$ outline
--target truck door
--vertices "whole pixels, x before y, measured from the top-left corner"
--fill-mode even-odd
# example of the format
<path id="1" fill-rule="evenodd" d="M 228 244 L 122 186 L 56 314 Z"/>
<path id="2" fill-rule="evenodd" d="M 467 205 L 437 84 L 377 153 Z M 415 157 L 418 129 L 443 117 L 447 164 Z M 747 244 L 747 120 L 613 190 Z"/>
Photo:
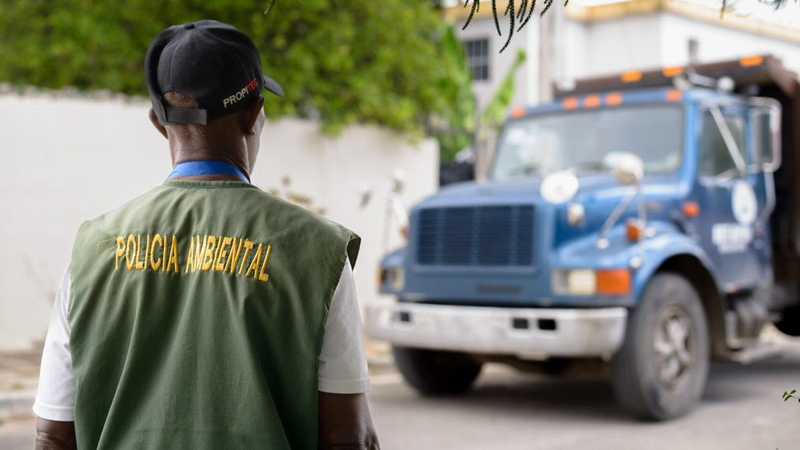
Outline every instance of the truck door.
<path id="1" fill-rule="evenodd" d="M 760 213 L 763 209 L 763 176 L 749 170 L 753 161 L 747 109 L 743 104 L 729 105 L 707 105 L 701 109 L 700 131 L 696 142 L 699 153 L 697 198 L 700 204 L 702 213 L 698 222 L 701 242 L 716 269 L 724 290 L 729 292 L 756 286 L 763 272 L 763 253 L 769 251 L 768 238 L 758 224 Z"/>

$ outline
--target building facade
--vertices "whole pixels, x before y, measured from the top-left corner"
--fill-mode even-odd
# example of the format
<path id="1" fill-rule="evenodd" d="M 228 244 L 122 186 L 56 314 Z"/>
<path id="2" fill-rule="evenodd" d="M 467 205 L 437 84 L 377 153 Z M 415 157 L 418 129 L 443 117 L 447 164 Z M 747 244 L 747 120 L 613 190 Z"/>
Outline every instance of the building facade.
<path id="1" fill-rule="evenodd" d="M 518 71 L 514 105 L 537 104 L 542 97 L 542 78 L 548 76 L 556 83 L 567 86 L 575 79 L 611 74 L 630 70 L 685 65 L 690 62 L 689 47 L 692 41 L 696 46 L 696 62 L 709 62 L 769 53 L 781 59 L 788 68 L 800 72 L 800 6 L 791 2 L 785 7 L 777 10 L 757 2 L 737 2 L 738 9 L 720 14 L 721 0 L 572 0 L 565 9 L 556 1 L 543 19 L 536 13 L 525 28 L 515 33 L 511 45 L 502 53 L 498 52 L 507 37 L 508 17 L 501 17 L 500 23 L 504 36 L 497 35 L 489 1 L 482 1 L 480 11 L 465 30 L 460 30 L 470 10 L 461 3 L 447 7 L 445 14 L 457 27 L 473 68 L 479 65 L 474 87 L 480 106 L 486 105 L 511 66 L 519 49 L 527 53 L 526 64 Z M 507 1 L 497 0 L 498 12 L 505 11 Z M 548 20 L 548 33 L 541 33 L 542 20 Z M 481 52 L 476 51 L 475 42 L 481 42 Z M 484 46 L 488 49 L 488 57 L 482 53 Z"/>

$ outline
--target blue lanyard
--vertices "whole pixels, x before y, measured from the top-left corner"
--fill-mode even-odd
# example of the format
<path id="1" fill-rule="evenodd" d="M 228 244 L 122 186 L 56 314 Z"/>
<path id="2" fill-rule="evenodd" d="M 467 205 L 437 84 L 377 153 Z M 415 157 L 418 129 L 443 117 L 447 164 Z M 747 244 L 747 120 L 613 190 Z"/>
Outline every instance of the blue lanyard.
<path id="1" fill-rule="evenodd" d="M 227 162 L 212 160 L 203 160 L 199 161 L 189 161 L 180 163 L 176 165 L 168 177 L 168 180 L 180 177 L 213 176 L 225 175 L 230 176 L 234 176 L 245 182 L 250 183 L 249 176 L 245 173 L 237 166 Z"/>

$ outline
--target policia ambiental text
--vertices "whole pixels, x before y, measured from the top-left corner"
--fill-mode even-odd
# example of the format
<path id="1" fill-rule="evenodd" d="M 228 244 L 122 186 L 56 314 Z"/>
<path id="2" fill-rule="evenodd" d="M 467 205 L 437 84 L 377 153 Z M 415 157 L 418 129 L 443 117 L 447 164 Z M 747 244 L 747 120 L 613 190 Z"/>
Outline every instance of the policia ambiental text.
<path id="1" fill-rule="evenodd" d="M 272 250 L 271 244 L 259 243 L 249 239 L 227 236 L 195 235 L 190 238 L 188 251 L 184 253 L 185 257 L 181 259 L 182 251 L 179 244 L 179 239 L 176 235 L 156 234 L 132 234 L 117 236 L 114 263 L 114 271 L 125 269 L 129 272 L 136 271 L 149 271 L 159 273 L 176 273 L 215 272 L 252 279 L 266 283 L 269 279 L 268 269 Z"/>

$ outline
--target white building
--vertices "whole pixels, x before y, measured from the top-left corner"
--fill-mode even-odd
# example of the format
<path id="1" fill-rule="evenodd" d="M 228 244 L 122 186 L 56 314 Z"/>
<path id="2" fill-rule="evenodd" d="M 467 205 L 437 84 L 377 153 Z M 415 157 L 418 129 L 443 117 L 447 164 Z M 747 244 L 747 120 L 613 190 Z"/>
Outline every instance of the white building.
<path id="1" fill-rule="evenodd" d="M 735 3 L 736 9 L 720 14 L 721 0 L 570 0 L 569 7 L 563 8 L 559 0 L 555 0 L 547 15 L 550 21 L 550 72 L 554 81 L 567 84 L 573 79 L 616 73 L 630 70 L 684 65 L 689 62 L 689 41 L 698 43 L 697 62 L 708 62 L 768 53 L 779 57 L 788 68 L 800 72 L 800 5 L 789 0 L 786 7 L 776 10 L 755 0 L 741 0 Z M 498 53 L 508 36 L 508 17 L 501 17 L 500 23 L 504 36 L 497 36 L 490 1 L 483 0 L 480 10 L 466 30 L 458 32 L 466 46 L 475 77 L 474 87 L 481 107 L 488 102 L 510 67 L 519 49 L 525 49 L 528 60 L 517 74 L 517 87 L 514 104 L 536 104 L 539 100 L 540 63 L 547 62 L 541 55 L 549 46 L 540 47 L 540 28 L 542 21 L 537 12 L 523 30 L 516 32 L 510 45 L 503 53 Z M 460 30 L 469 12 L 461 2 L 446 9 L 445 14 Z M 507 0 L 496 0 L 499 14 L 506 10 Z M 537 10 L 541 8 L 543 1 L 539 0 Z"/>

